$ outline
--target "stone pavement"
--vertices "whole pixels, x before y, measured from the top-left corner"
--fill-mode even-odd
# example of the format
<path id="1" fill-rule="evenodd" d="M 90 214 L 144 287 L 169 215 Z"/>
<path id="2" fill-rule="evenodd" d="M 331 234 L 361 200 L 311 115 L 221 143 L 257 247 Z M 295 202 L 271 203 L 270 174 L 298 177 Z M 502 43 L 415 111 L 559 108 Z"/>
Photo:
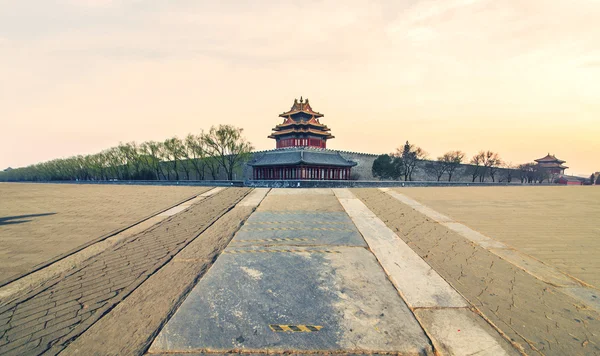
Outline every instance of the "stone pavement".
<path id="1" fill-rule="evenodd" d="M 218 354 L 227 352 L 260 353 L 363 353 L 428 354 L 437 353 L 462 354 L 479 352 L 497 355 L 517 353 L 494 328 L 468 308 L 468 303 L 447 284 L 413 252 L 405 249 L 401 259 L 394 259 L 400 240 L 357 199 L 347 191 L 336 197 L 330 189 L 278 190 L 274 189 L 238 233 L 208 273 L 198 284 L 158 335 L 149 350 L 149 354 Z M 409 261 L 401 269 L 391 271 L 386 262 L 399 263 L 404 258 Z M 312 210 L 305 202 L 319 200 Z M 411 275 L 418 277 L 405 283 L 401 280 Z M 381 248 L 389 250 L 391 260 Z M 389 237 L 396 241 L 387 245 Z"/>
<path id="2" fill-rule="evenodd" d="M 166 265 L 152 276 L 112 310 L 66 348 L 60 355 L 141 355 L 147 350 L 157 333 L 186 297 L 189 292 L 206 273 L 248 217 L 260 203 L 269 189 L 256 188 L 232 209 L 220 218 L 180 252 Z"/>
<path id="3" fill-rule="evenodd" d="M 600 188 L 592 186 L 525 186 L 521 187 L 487 187 L 483 189 L 466 187 L 444 188 L 433 187 L 404 189 L 400 188 L 390 189 L 413 199 L 460 222 L 497 241 L 503 243 L 588 284 L 600 289 L 600 230 L 598 222 L 600 214 Z"/>
<path id="4" fill-rule="evenodd" d="M 178 207 L 164 213 L 165 220 L 144 231 L 123 238 L 100 253 L 12 301 L 0 306 L 0 354 L 129 355 L 149 354 L 164 355 L 218 355 L 228 352 L 249 354 L 282 353 L 487 355 L 537 354 L 542 355 L 577 355 L 600 354 L 598 311 L 567 294 L 546 278 L 559 278 L 550 274 L 538 275 L 511 259 L 491 252 L 498 243 L 451 220 L 432 209 L 376 189 L 288 189 L 258 190 L 227 188 L 186 209 Z"/>
<path id="5" fill-rule="evenodd" d="M 471 303 L 487 319 L 528 355 L 587 355 L 600 354 L 600 313 L 579 300 L 560 292 L 558 288 L 526 272 L 520 267 L 502 258 L 436 221 L 444 218 L 425 211 L 420 211 L 377 189 L 352 189 L 353 193 L 358 197 L 392 230 Z"/>
<path id="6" fill-rule="evenodd" d="M 201 204 L 192 205 L 188 210 L 168 218 L 150 229 L 138 234 L 86 261 L 76 268 L 46 282 L 39 287 L 0 308 L 0 354 L 5 355 L 36 354 L 56 354 L 110 310 L 171 259 L 176 254 L 244 197 L 251 190 L 230 188 L 203 200 Z"/>
<path id="7" fill-rule="evenodd" d="M 0 187 L 0 286 L 60 255 L 67 254 L 75 248 L 91 242 L 97 238 L 134 223 L 145 217 L 195 194 L 199 194 L 209 189 L 205 187 L 168 187 L 129 185 L 63 184 L 13 183 L 1 182 Z"/>

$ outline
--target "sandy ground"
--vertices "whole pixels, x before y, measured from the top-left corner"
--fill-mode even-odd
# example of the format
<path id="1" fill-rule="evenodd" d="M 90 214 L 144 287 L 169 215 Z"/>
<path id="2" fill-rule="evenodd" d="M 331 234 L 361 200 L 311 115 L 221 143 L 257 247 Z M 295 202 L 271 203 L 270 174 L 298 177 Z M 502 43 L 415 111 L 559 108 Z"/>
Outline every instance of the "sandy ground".
<path id="1" fill-rule="evenodd" d="M 211 188 L 203 187 L 165 187 L 47 184 L 30 184 L 0 183 L 0 281 L 29 270 L 37 265 L 116 229 L 126 226 L 195 194 L 201 193 Z"/>
<path id="2" fill-rule="evenodd" d="M 488 236 L 503 242 L 596 287 L 600 287 L 600 187 L 488 187 L 406 188 L 396 190 Z"/>

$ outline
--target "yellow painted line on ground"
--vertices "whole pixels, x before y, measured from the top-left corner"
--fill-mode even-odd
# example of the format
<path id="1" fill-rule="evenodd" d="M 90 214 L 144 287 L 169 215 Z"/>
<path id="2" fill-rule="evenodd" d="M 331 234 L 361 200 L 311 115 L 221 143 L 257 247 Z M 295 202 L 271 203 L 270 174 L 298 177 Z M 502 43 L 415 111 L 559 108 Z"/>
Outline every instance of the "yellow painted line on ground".
<path id="1" fill-rule="evenodd" d="M 253 222 L 249 222 L 244 225 L 263 225 L 284 224 L 320 224 L 343 225 L 350 225 L 350 222 L 336 221 L 304 221 L 291 220 L 287 221 L 273 221 Z"/>
<path id="2" fill-rule="evenodd" d="M 318 239 L 314 238 L 271 238 L 267 239 L 263 239 L 241 240 L 236 240 L 231 242 L 234 243 L 247 243 L 266 242 L 296 242 L 294 241 L 301 242 L 315 241 Z"/>
<path id="3" fill-rule="evenodd" d="M 270 324 L 269 326 L 272 331 L 277 332 L 315 332 L 320 331 L 323 327 L 324 326 L 312 325 L 288 325 L 274 324 Z"/>
<path id="4" fill-rule="evenodd" d="M 283 215 L 322 215 L 321 213 L 313 211 L 269 211 L 267 212 L 263 212 L 264 214 Z"/>
<path id="5" fill-rule="evenodd" d="M 257 253 L 312 253 L 335 253 L 339 254 L 339 251 L 332 250 L 328 250 L 296 249 L 261 249 L 259 250 L 226 250 L 222 253 L 227 254 L 234 254 Z"/>
<path id="6" fill-rule="evenodd" d="M 323 227 L 319 228 L 315 228 L 293 227 L 268 227 L 266 228 L 244 228 L 241 230 L 246 231 L 297 231 L 301 230 L 322 231 L 333 231 L 350 232 L 355 231 L 350 229 L 332 228 Z"/>

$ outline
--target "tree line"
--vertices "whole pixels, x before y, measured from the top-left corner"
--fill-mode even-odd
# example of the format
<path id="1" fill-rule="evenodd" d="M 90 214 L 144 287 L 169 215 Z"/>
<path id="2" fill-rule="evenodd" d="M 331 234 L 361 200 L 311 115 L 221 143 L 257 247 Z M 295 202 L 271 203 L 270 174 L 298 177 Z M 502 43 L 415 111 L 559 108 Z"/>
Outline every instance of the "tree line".
<path id="1" fill-rule="evenodd" d="M 0 181 L 18 181 L 127 180 L 190 180 L 193 176 L 201 181 L 207 178 L 217 179 L 222 173 L 231 181 L 243 162 L 247 160 L 254 146 L 243 137 L 243 129 L 228 125 L 212 126 L 209 131 L 198 134 L 189 134 L 184 138 L 173 137 L 162 141 L 149 141 L 139 144 L 135 142 L 123 143 L 95 154 L 76 156 L 58 159 L 0 172 Z"/>
<path id="2" fill-rule="evenodd" d="M 508 163 L 501 159 L 498 153 L 488 150 L 479 152 L 470 158 L 461 150 L 450 151 L 440 156 L 435 160 L 428 161 L 426 152 L 421 148 L 408 142 L 392 153 L 378 156 L 373 163 L 372 170 L 373 176 L 381 180 L 397 180 L 412 181 L 415 170 L 419 162 L 425 162 L 424 169 L 429 176 L 433 176 L 439 181 L 443 180 L 451 181 L 461 166 L 467 166 L 462 174 L 467 175 L 472 182 L 484 182 L 488 176 L 493 182 L 500 181 L 505 181 L 509 183 L 518 178 L 521 183 L 541 183 L 546 180 L 550 182 L 554 181 L 557 177 L 533 162 L 517 165 Z"/>

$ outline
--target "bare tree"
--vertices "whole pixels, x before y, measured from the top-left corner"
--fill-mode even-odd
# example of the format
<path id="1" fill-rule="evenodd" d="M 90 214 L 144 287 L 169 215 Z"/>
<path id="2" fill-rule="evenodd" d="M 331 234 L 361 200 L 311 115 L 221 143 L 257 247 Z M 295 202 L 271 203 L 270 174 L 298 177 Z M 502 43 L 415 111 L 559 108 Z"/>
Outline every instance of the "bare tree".
<path id="1" fill-rule="evenodd" d="M 485 159 L 485 152 L 481 151 L 480 152 L 472 157 L 469 163 L 471 165 L 468 170 L 472 178 L 472 182 L 475 182 L 476 178 L 480 176 L 482 172 L 482 169 L 483 163 Z"/>
<path id="2" fill-rule="evenodd" d="M 432 175 L 436 177 L 437 181 L 440 181 L 441 177 L 445 174 L 447 170 L 447 166 L 442 162 L 438 161 L 434 161 L 426 163 L 425 168 L 426 172 L 430 175 Z"/>
<path id="3" fill-rule="evenodd" d="M 500 173 L 498 181 L 502 183 L 505 179 L 508 183 L 511 183 L 514 177 L 517 169 L 516 165 L 515 167 L 512 163 L 508 163 L 504 162 L 502 166 L 503 170 Z"/>
<path id="4" fill-rule="evenodd" d="M 117 148 L 119 147 L 113 147 L 103 151 L 106 156 L 110 170 L 112 173 L 112 177 L 118 179 L 125 179 L 124 177 L 123 166 L 125 165 L 124 156 L 122 155 L 122 151 Z"/>
<path id="5" fill-rule="evenodd" d="M 179 173 L 179 169 L 181 160 L 184 156 L 184 147 L 182 141 L 176 137 L 174 137 L 164 141 L 163 146 L 164 144 L 163 157 L 170 161 L 166 163 L 171 164 L 172 170 L 175 174 L 175 179 L 180 181 Z M 169 178 L 170 180 L 170 174 L 168 174 Z"/>
<path id="6" fill-rule="evenodd" d="M 530 183 L 529 178 L 531 170 L 531 163 L 527 164 L 521 164 L 517 167 L 519 171 L 519 178 L 522 184 L 525 183 Z"/>
<path id="7" fill-rule="evenodd" d="M 142 179 L 143 177 L 142 171 L 144 163 L 140 148 L 138 146 L 135 142 L 130 142 L 125 144 L 121 143 L 119 144 L 118 148 L 123 159 L 125 164 L 124 166 L 126 171 L 126 179 Z"/>
<path id="8" fill-rule="evenodd" d="M 537 163 L 530 162 L 532 163 L 528 163 L 519 165 L 519 172 L 522 183 L 524 180 L 528 183 L 542 183 L 548 177 L 547 172 L 545 169 L 539 167 Z"/>
<path id="9" fill-rule="evenodd" d="M 450 151 L 439 157 L 438 156 L 438 160 L 445 166 L 445 170 L 448 174 L 448 181 L 451 181 L 453 175 L 456 170 L 461 164 L 465 157 L 465 153 L 461 151 Z"/>
<path id="10" fill-rule="evenodd" d="M 204 160 L 207 154 L 205 144 L 202 138 L 202 134 L 198 135 L 189 134 L 185 139 L 185 145 L 186 149 L 184 153 L 187 160 L 191 162 L 196 171 L 199 180 L 204 180 L 205 164 Z"/>
<path id="11" fill-rule="evenodd" d="M 216 159 L 225 172 L 228 180 L 233 180 L 234 170 L 240 165 L 242 161 L 246 160 L 253 148 L 251 144 L 242 136 L 243 129 L 228 125 L 220 125 L 217 127 L 212 126 L 208 133 L 203 135 L 203 138 L 210 155 Z"/>
<path id="12" fill-rule="evenodd" d="M 406 181 L 412 180 L 412 175 L 417 164 L 417 162 L 426 158 L 427 154 L 424 150 L 417 146 L 413 145 L 407 141 L 401 150 L 399 147 L 396 151 L 396 155 L 402 158 L 403 165 L 404 171 L 403 173 L 405 182 Z"/>
<path id="13" fill-rule="evenodd" d="M 214 180 L 218 179 L 220 172 L 220 164 L 216 157 L 211 156 L 207 156 L 204 160 L 204 163 L 208 170 L 211 175 L 212 180 Z"/>
<path id="14" fill-rule="evenodd" d="M 242 129 L 227 125 L 222 125 L 217 128 L 213 127 L 209 133 L 195 136 L 190 134 L 186 137 L 185 142 L 175 137 L 161 142 L 149 141 L 138 145 L 134 142 L 123 143 L 92 155 L 83 155 L 47 161 L 20 168 L 10 169 L 0 172 L 0 181 L 43 181 L 66 180 L 153 179 L 171 179 L 171 174 L 175 173 L 175 177 L 178 181 L 182 170 L 185 174 L 186 178 L 190 180 L 190 173 L 194 168 L 202 180 L 205 176 L 205 167 L 208 167 L 214 180 L 219 176 L 221 166 L 225 171 L 229 180 L 233 178 L 234 172 L 248 156 L 252 148 L 251 144 L 242 137 Z"/>
<path id="15" fill-rule="evenodd" d="M 163 170 L 163 166 L 161 164 L 161 159 L 163 156 L 163 146 L 162 142 L 149 141 L 141 144 L 140 147 L 143 156 L 143 160 L 149 169 L 155 172 L 156 179 L 160 181 L 162 173 L 163 178 L 167 178 Z"/>
<path id="16" fill-rule="evenodd" d="M 106 174 L 107 160 L 105 154 L 101 152 L 93 155 L 89 155 L 89 163 L 92 168 L 94 179 L 99 180 L 106 180 L 107 178 Z"/>
<path id="17" fill-rule="evenodd" d="M 483 181 L 485 177 L 485 172 L 489 173 L 493 183 L 495 181 L 495 177 L 498 170 L 503 163 L 498 154 L 489 150 L 485 152 L 483 164 L 485 170 L 481 177 L 481 181 Z"/>

